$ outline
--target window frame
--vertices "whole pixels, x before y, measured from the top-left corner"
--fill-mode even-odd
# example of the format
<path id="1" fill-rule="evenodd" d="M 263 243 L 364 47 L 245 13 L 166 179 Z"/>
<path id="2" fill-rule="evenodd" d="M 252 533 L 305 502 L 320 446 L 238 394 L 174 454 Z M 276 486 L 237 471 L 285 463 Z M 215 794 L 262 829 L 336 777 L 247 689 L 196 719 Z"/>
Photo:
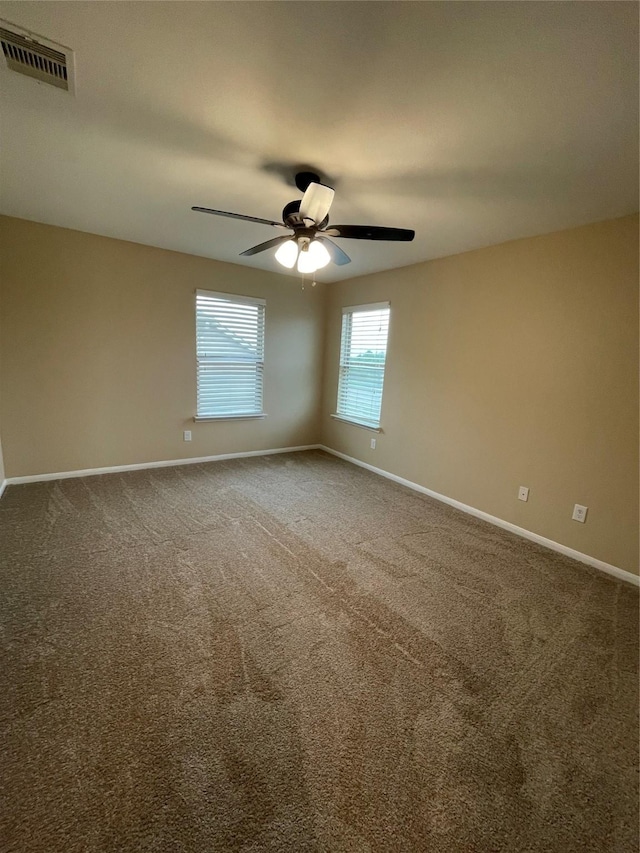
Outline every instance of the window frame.
<path id="1" fill-rule="evenodd" d="M 389 301 L 342 307 L 341 312 L 340 345 L 338 372 L 338 382 L 336 402 L 336 411 L 330 415 L 336 420 L 354 425 L 367 430 L 379 433 L 383 431 L 381 426 L 385 376 L 390 327 L 391 323 L 391 306 Z M 380 413 L 377 421 L 356 417 L 349 413 L 340 412 L 341 390 L 349 366 L 345 357 L 345 317 L 349 316 L 353 324 L 353 314 L 372 312 L 377 310 L 388 310 L 387 329 L 387 335 L 385 343 L 384 362 L 382 366 L 382 383 L 380 397 Z"/>
<path id="2" fill-rule="evenodd" d="M 267 416 L 264 410 L 264 376 L 266 325 L 266 300 L 261 298 L 201 289 L 196 289 L 195 294 L 195 333 L 196 355 L 196 413 L 193 419 L 195 422 L 212 421 L 262 419 Z M 233 305 L 249 305 L 256 306 L 262 309 L 258 314 L 258 335 L 261 342 L 261 349 L 255 359 L 239 359 L 235 361 L 218 358 L 212 356 L 200 357 L 199 352 L 198 321 L 199 313 L 198 296 L 213 298 L 227 302 Z M 259 372 L 255 375 L 260 375 L 260 411 L 223 413 L 219 414 L 211 413 L 202 414 L 200 407 L 201 367 L 207 364 L 225 364 L 231 366 L 246 364 L 255 364 Z"/>

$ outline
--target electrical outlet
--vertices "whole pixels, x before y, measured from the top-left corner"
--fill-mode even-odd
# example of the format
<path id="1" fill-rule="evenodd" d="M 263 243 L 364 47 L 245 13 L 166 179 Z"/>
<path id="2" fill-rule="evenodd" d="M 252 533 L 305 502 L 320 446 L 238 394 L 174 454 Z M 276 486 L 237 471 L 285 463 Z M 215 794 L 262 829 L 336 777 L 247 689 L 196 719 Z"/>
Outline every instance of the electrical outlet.
<path id="1" fill-rule="evenodd" d="M 371 438 L 370 441 L 370 448 L 374 450 L 376 449 L 376 438 Z"/>
<path id="2" fill-rule="evenodd" d="M 183 441 L 188 442 L 192 440 L 192 432 L 189 430 L 184 430 L 183 435 Z"/>
<path id="3" fill-rule="evenodd" d="M 528 501 L 529 492 L 529 488 L 524 486 L 519 487 L 518 495 L 518 499 L 522 501 Z"/>
<path id="4" fill-rule="evenodd" d="M 576 504 L 573 511 L 572 519 L 581 523 L 585 523 L 587 514 L 588 507 Z"/>

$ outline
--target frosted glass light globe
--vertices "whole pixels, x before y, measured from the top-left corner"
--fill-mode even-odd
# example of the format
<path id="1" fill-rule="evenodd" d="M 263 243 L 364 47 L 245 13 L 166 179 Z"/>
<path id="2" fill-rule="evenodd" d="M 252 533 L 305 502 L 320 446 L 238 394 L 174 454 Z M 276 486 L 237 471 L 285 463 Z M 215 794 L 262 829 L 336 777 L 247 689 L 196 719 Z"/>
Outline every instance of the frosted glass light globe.
<path id="1" fill-rule="evenodd" d="M 308 252 L 312 257 L 315 263 L 315 270 L 320 269 L 326 266 L 331 260 L 329 253 L 321 241 L 314 240 L 310 243 Z"/>
<path id="2" fill-rule="evenodd" d="M 301 251 L 298 260 L 297 270 L 301 273 L 313 273 L 327 265 L 330 261 L 330 256 L 323 244 L 315 240 L 309 244 L 308 248 Z"/>
<path id="3" fill-rule="evenodd" d="M 295 265 L 298 254 L 298 244 L 293 240 L 288 240 L 280 245 L 275 254 L 276 260 L 282 265 L 287 268 L 291 268 Z"/>
<path id="4" fill-rule="evenodd" d="M 298 259 L 297 268 L 298 272 L 305 274 L 315 273 L 316 268 L 315 261 L 310 251 L 308 250 L 301 250 Z"/>

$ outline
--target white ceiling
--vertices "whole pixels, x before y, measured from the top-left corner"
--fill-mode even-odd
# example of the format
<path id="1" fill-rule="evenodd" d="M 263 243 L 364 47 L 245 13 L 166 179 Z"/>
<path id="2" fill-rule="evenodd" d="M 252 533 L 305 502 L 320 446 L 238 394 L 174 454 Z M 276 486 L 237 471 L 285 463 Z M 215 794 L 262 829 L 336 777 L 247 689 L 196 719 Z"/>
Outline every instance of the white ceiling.
<path id="1" fill-rule="evenodd" d="M 283 204 L 301 195 L 278 174 L 278 164 L 310 163 L 325 173 L 337 188 L 331 221 L 415 228 L 414 243 L 339 242 L 354 260 L 350 266 L 323 270 L 318 279 L 331 280 L 400 266 L 517 238 L 627 214 L 638 209 L 638 7 L 632 2 L 0 2 L 0 17 L 74 49 L 77 72 L 75 97 L 0 67 L 2 172 L 0 210 L 5 214 L 281 272 L 271 252 L 240 259 L 239 252 L 280 233 L 270 227 L 193 213 L 196 204 L 279 220 Z"/>

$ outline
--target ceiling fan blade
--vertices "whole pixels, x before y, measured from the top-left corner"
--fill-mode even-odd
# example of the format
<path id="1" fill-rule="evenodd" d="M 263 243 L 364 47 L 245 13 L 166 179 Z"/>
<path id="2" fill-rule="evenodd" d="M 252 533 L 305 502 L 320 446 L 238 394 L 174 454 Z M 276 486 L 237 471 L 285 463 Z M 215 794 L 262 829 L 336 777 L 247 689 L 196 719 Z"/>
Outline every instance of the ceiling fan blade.
<path id="1" fill-rule="evenodd" d="M 309 220 L 318 225 L 323 222 L 327 215 L 331 206 L 335 193 L 334 189 L 322 184 L 313 182 L 309 184 L 300 203 L 299 214 L 303 220 Z"/>
<path id="2" fill-rule="evenodd" d="M 321 242 L 327 249 L 331 257 L 331 260 L 337 265 L 343 265 L 351 262 L 351 258 L 336 244 L 331 240 L 317 233 L 315 239 Z"/>
<path id="3" fill-rule="evenodd" d="M 291 239 L 291 235 L 284 235 L 272 239 L 263 243 L 257 245 L 240 253 L 241 256 L 250 256 L 267 250 Z"/>
<path id="4" fill-rule="evenodd" d="M 355 239 L 394 241 L 413 241 L 416 231 L 407 229 L 372 226 L 348 225 L 333 225 L 325 232 L 328 236 Z"/>
<path id="5" fill-rule="evenodd" d="M 192 211 L 200 212 L 232 218 L 246 221 L 269 225 L 277 227 L 286 228 L 285 224 L 283 223 L 235 213 L 212 209 L 201 207 L 191 207 Z"/>

